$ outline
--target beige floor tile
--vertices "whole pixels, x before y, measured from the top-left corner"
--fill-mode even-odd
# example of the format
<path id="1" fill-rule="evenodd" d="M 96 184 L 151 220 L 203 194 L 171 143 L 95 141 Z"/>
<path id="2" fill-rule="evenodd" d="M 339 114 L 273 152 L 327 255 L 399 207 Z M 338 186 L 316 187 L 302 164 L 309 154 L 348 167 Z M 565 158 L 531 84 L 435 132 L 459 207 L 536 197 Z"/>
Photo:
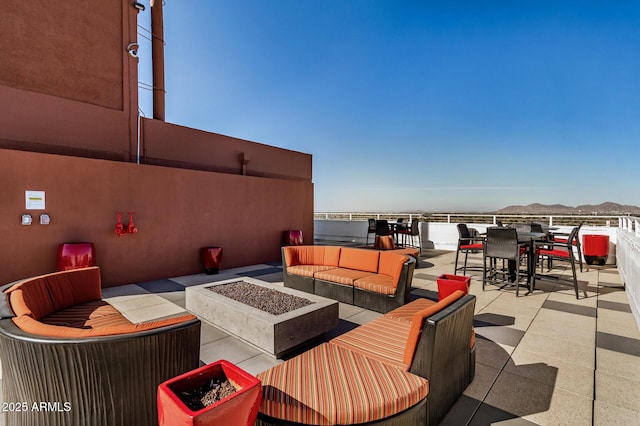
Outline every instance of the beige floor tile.
<path id="1" fill-rule="evenodd" d="M 638 424 L 638 420 L 640 417 L 640 412 L 628 410 L 616 406 L 607 404 L 597 400 L 594 403 L 594 417 L 593 426 L 626 426 Z"/>
<path id="2" fill-rule="evenodd" d="M 595 346 L 595 334 L 594 330 L 585 329 L 578 327 L 564 326 L 564 324 L 540 318 L 535 318 L 527 331 L 533 333 L 574 342 L 584 345 Z"/>
<path id="3" fill-rule="evenodd" d="M 538 307 L 531 306 L 526 303 L 522 303 L 516 302 L 516 298 L 515 295 L 511 296 L 505 296 L 504 294 L 497 298 L 487 307 L 487 310 L 496 313 L 521 317 L 534 318 L 540 310 Z"/>
<path id="4" fill-rule="evenodd" d="M 167 301 L 163 303 L 126 311 L 121 311 L 123 315 L 133 323 L 141 323 L 178 315 L 186 314 L 189 312 L 177 305 Z"/>
<path id="5" fill-rule="evenodd" d="M 547 355 L 550 357 L 555 358 L 568 363 L 573 363 L 590 369 L 594 369 L 594 350 L 593 346 L 580 344 L 568 341 L 543 335 L 535 334 L 530 332 L 525 334 L 517 348 L 533 353 Z"/>
<path id="6" fill-rule="evenodd" d="M 364 309 L 356 306 L 347 304 L 345 303 L 339 302 L 339 318 L 348 320 L 348 318 L 364 311 Z"/>
<path id="7" fill-rule="evenodd" d="M 597 305 L 597 298 L 595 293 L 589 293 L 589 297 L 585 298 L 582 292 L 579 293 L 581 299 L 576 299 L 574 290 L 570 287 L 566 292 L 567 287 L 562 289 L 558 288 L 558 290 L 550 294 L 548 300 L 577 305 L 578 306 L 583 306 L 595 308 Z"/>
<path id="8" fill-rule="evenodd" d="M 562 389 L 544 385 L 539 382 L 506 372 L 502 372 L 486 398 L 485 403 L 538 424 L 545 425 L 591 425 L 592 402 L 591 398 L 586 398 Z"/>
<path id="9" fill-rule="evenodd" d="M 596 359 L 597 371 L 608 374 L 623 377 L 640 383 L 640 357 L 600 348 L 596 348 Z"/>
<path id="10" fill-rule="evenodd" d="M 128 284 L 130 285 L 125 285 L 113 287 L 103 288 L 102 293 L 103 298 L 115 298 L 120 296 L 124 296 L 146 294 L 150 294 L 150 292 L 135 284 Z"/>
<path id="11" fill-rule="evenodd" d="M 500 373 L 501 370 L 481 363 L 477 363 L 473 382 L 468 386 L 464 392 L 464 395 L 477 400 L 482 401 L 487 395 L 491 387 L 494 383 Z"/>
<path id="12" fill-rule="evenodd" d="M 492 367 L 501 370 L 508 361 L 511 354 L 516 348 L 499 344 L 483 338 L 476 338 L 476 363 Z"/>
<path id="13" fill-rule="evenodd" d="M 636 339 L 640 339 L 640 331 L 633 315 L 628 314 L 626 315 L 621 315 L 616 318 L 609 316 L 610 319 L 598 318 L 597 325 L 597 331 Z M 598 310 L 602 312 L 602 309 Z"/>
<path id="14" fill-rule="evenodd" d="M 596 373 L 596 386 L 595 399 L 604 403 L 620 407 L 629 410 L 635 411 L 640 413 L 640 392 L 637 391 L 640 389 L 640 382 L 616 375 L 607 374 L 599 370 Z"/>
<path id="15" fill-rule="evenodd" d="M 587 330 L 595 333 L 596 327 L 596 319 L 597 318 L 578 314 L 551 309 L 543 308 L 539 312 L 535 319 L 547 321 L 560 325 L 566 328 L 571 328 Z"/>
<path id="16" fill-rule="evenodd" d="M 592 425 L 592 399 L 580 396 L 576 394 L 559 388 L 555 388 L 553 394 L 550 407 L 547 411 L 527 415 L 522 418 L 541 425 L 586 426 Z"/>
<path id="17" fill-rule="evenodd" d="M 376 319 L 381 317 L 383 314 L 376 312 L 365 310 L 361 311 L 363 312 L 358 313 L 347 318 L 348 321 L 361 325 L 372 321 Z"/>
<path id="18" fill-rule="evenodd" d="M 201 346 L 200 353 L 200 358 L 204 363 L 208 364 L 221 359 L 224 359 L 236 364 L 240 363 L 263 353 L 260 350 L 236 338 L 230 336 Z"/>
<path id="19" fill-rule="evenodd" d="M 535 353 L 529 352 L 520 348 L 516 348 L 505 368 L 506 372 L 522 376 L 549 386 L 563 389 L 580 395 L 589 398 L 593 397 L 593 381 L 594 373 L 593 369 L 580 366 L 572 362 L 565 362 L 555 358 L 539 353 Z"/>
<path id="20" fill-rule="evenodd" d="M 255 356 L 239 363 L 236 365 L 251 374 L 256 375 L 261 372 L 266 370 L 278 364 L 284 362 L 266 354 L 259 354 Z"/>

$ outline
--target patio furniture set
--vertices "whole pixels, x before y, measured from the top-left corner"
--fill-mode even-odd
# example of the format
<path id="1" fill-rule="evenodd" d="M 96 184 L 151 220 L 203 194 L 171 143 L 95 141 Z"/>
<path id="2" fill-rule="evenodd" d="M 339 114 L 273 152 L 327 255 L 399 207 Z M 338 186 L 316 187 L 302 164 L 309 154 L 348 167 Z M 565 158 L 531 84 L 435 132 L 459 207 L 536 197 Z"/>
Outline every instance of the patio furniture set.
<path id="1" fill-rule="evenodd" d="M 468 253 L 481 252 L 483 257 L 482 271 L 483 277 L 483 290 L 487 283 L 503 286 L 515 285 L 517 296 L 522 281 L 527 288 L 527 294 L 534 291 L 536 280 L 547 280 L 551 279 L 560 284 L 572 286 L 578 299 L 579 291 L 576 270 L 576 263 L 583 272 L 580 242 L 578 236 L 581 226 L 574 227 L 563 239 L 544 230 L 540 224 L 518 224 L 510 226 L 489 227 L 484 234 L 473 233 L 465 224 L 457 224 L 459 236 L 454 270 L 454 274 L 461 270 L 465 276 L 467 269 L 477 269 L 477 267 L 468 267 Z M 568 263 L 571 269 L 571 279 L 567 280 L 554 274 L 548 274 L 554 261 L 563 261 Z M 460 253 L 464 254 L 463 266 L 458 266 Z M 547 260 L 547 273 L 544 273 L 543 263 Z M 540 272 L 535 271 L 540 264 Z M 499 266 L 498 260 L 502 261 L 502 266 Z M 526 265 L 522 269 L 519 265 Z"/>
<path id="2" fill-rule="evenodd" d="M 410 303 L 409 295 L 415 262 L 413 257 L 395 252 L 327 246 L 288 246 L 282 248 L 284 291 L 309 295 L 313 306 L 298 315 L 322 324 L 311 333 L 318 336 L 337 324 L 337 300 L 385 313 L 382 317 L 321 344 L 258 375 L 262 382 L 262 399 L 257 425 L 335 424 L 406 425 L 438 423 L 473 379 L 475 370 L 475 350 L 473 324 L 475 297 L 456 291 L 438 302 L 420 298 Z M 6 401 L 46 401 L 60 404 L 61 410 L 24 410 L 5 414 L 6 424 L 40 425 L 93 424 L 157 424 L 159 410 L 155 392 L 162 383 L 198 370 L 201 321 L 194 314 L 134 325 L 102 298 L 99 267 L 63 271 L 22 280 L 2 287 L 5 297 L 0 300 L 0 358 L 3 368 L 3 396 Z M 273 329 L 282 328 L 280 340 L 291 340 L 282 346 L 274 339 L 264 347 L 277 356 L 308 341 L 291 339 L 292 329 L 307 329 L 292 316 L 272 321 Z M 219 306 L 234 307 L 229 301 L 213 306 L 196 287 L 187 297 L 187 308 L 198 306 L 204 318 L 224 314 Z M 260 328 L 266 315 L 259 313 L 240 320 Z M 251 342 L 255 331 L 230 330 Z"/>

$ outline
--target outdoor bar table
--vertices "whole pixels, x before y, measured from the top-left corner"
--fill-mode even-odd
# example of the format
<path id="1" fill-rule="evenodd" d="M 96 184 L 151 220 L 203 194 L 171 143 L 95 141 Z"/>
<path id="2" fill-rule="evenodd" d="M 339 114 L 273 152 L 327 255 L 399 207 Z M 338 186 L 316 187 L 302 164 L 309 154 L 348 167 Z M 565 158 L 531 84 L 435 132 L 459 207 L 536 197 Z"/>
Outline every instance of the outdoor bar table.
<path id="1" fill-rule="evenodd" d="M 547 240 L 549 236 L 545 233 L 529 232 L 517 232 L 519 243 L 528 244 L 527 269 L 527 283 L 529 287 L 529 293 L 533 292 L 532 285 L 533 282 L 532 277 L 535 272 L 534 267 L 535 269 L 535 242 L 542 242 Z"/>

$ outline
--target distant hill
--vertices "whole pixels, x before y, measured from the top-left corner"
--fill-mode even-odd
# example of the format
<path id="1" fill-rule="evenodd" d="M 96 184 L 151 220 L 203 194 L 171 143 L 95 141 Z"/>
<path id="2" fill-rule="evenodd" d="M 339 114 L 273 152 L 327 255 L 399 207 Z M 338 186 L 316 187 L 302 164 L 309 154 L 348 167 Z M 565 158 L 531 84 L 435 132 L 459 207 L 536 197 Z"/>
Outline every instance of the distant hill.
<path id="1" fill-rule="evenodd" d="M 573 207 L 557 204 L 547 205 L 536 203 L 530 204 L 526 206 L 509 206 L 493 212 L 499 214 L 557 214 L 568 215 L 572 214 L 579 215 L 589 215 L 593 214 L 606 215 L 614 215 L 627 214 L 636 215 L 640 214 L 640 207 L 628 205 L 623 205 L 611 202 L 606 202 L 596 205 L 582 205 Z"/>

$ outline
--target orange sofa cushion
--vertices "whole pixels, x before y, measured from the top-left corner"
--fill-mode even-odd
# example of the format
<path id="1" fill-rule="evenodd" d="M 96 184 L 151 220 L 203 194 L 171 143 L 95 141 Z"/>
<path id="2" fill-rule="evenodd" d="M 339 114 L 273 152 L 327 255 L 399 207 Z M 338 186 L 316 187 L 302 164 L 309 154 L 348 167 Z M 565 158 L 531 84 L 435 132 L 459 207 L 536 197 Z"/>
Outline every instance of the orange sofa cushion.
<path id="1" fill-rule="evenodd" d="M 340 255 L 339 267 L 374 273 L 378 273 L 378 265 L 380 252 L 372 250 L 349 248 L 342 248 Z"/>
<path id="2" fill-rule="evenodd" d="M 438 312 L 465 295 L 461 290 L 456 290 L 455 292 L 433 305 L 419 311 L 414 314 L 411 322 L 410 329 L 406 344 L 404 355 L 404 364 L 411 365 L 424 325 L 426 319 Z"/>
<path id="3" fill-rule="evenodd" d="M 379 274 L 372 274 L 354 281 L 354 286 L 370 292 L 389 295 L 394 295 L 397 288 L 398 281 L 387 275 Z"/>
<path id="4" fill-rule="evenodd" d="M 39 320 L 43 323 L 50 325 L 63 326 L 77 328 L 95 328 L 103 326 L 122 325 L 128 325 L 133 324 L 114 307 L 105 301 L 99 300 L 85 303 L 68 308 L 54 313 Z"/>
<path id="5" fill-rule="evenodd" d="M 197 318 L 193 315 L 187 315 L 137 324 L 104 326 L 95 328 L 78 328 L 46 324 L 26 315 L 12 318 L 13 322 L 22 330 L 29 333 L 44 336 L 60 338 L 85 338 L 92 337 L 109 336 L 133 333 L 150 330 L 188 321 Z"/>
<path id="6" fill-rule="evenodd" d="M 347 349 L 352 350 L 387 364 L 406 371 L 410 366 L 404 363 L 403 358 L 407 339 L 410 329 L 410 323 L 397 321 L 383 316 L 375 320 L 358 327 L 331 340 L 329 343 L 337 345 Z"/>
<path id="7" fill-rule="evenodd" d="M 286 266 L 309 265 L 320 265 L 338 267 L 341 250 L 341 247 L 327 246 L 289 246 L 283 248 Z"/>
<path id="8" fill-rule="evenodd" d="M 290 266 L 286 268 L 287 273 L 296 275 L 309 277 L 313 277 L 316 272 L 324 271 L 336 268 L 334 266 L 312 265 L 297 265 L 295 266 Z"/>
<path id="9" fill-rule="evenodd" d="M 390 417 L 414 406 L 427 396 L 429 389 L 428 381 L 421 377 L 391 366 L 377 360 L 339 346 L 324 343 L 316 347 L 258 374 L 263 386 L 263 396 L 260 407 L 260 412 L 268 416 L 286 421 L 309 425 L 345 425 L 366 423 Z"/>
<path id="10" fill-rule="evenodd" d="M 400 277 L 404 263 L 410 260 L 408 256 L 391 252 L 381 252 L 379 262 L 378 273 L 390 276 L 394 279 L 397 284 Z"/>
<path id="11" fill-rule="evenodd" d="M 79 269 L 53 273 L 27 279 L 16 284 L 5 291 L 8 295 L 11 307 L 16 316 L 27 315 L 35 319 L 40 319 L 53 313 L 78 304 L 101 299 L 101 289 L 100 272 L 98 267 L 91 267 Z"/>
<path id="12" fill-rule="evenodd" d="M 437 302 L 429 299 L 423 298 L 419 298 L 413 301 L 384 314 L 384 317 L 408 323 L 411 323 L 414 315 L 418 312 L 428 307 L 436 305 Z"/>
<path id="13" fill-rule="evenodd" d="M 358 270 L 339 268 L 335 268 L 329 270 L 316 272 L 313 278 L 328 281 L 345 285 L 353 285 L 355 280 L 371 275 L 371 273 Z"/>

